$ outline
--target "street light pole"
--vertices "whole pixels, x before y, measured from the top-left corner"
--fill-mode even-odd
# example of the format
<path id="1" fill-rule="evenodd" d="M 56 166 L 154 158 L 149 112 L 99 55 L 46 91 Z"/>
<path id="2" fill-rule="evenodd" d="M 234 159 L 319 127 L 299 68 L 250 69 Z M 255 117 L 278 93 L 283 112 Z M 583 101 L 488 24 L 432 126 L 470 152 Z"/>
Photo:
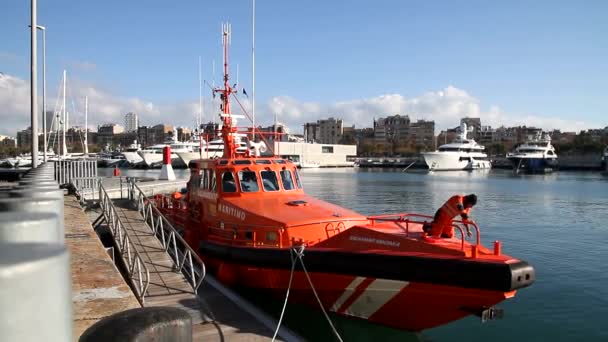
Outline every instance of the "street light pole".
<path id="1" fill-rule="evenodd" d="M 37 30 L 37 7 L 36 0 L 31 0 L 31 61 L 31 85 L 30 83 L 31 91 L 31 126 L 32 144 L 31 148 L 32 168 L 37 168 L 38 164 L 38 145 L 37 104 L 37 36 L 36 38 Z"/>
<path id="2" fill-rule="evenodd" d="M 37 25 L 37 29 L 41 30 L 43 35 L 43 69 L 42 80 L 43 84 L 42 91 L 42 101 L 43 113 L 42 117 L 43 129 L 43 161 L 47 162 L 47 131 L 46 108 L 46 27 L 39 25 Z"/>

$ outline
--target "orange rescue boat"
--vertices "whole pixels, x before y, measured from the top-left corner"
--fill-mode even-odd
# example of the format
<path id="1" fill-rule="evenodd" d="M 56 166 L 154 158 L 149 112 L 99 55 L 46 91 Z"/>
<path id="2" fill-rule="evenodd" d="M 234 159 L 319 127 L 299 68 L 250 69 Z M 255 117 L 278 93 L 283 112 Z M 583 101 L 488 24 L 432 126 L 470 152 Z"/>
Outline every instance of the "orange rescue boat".
<path id="1" fill-rule="evenodd" d="M 261 136 L 252 128 L 238 128 L 235 123 L 238 116 L 230 113 L 230 98 L 235 92 L 228 82 L 228 30 L 224 30 L 224 86 L 213 90 L 222 100 L 221 127 L 218 133 L 224 141 L 223 158 L 192 160 L 189 165 L 191 172 L 187 194 L 184 198 L 157 197 L 157 206 L 177 226 L 181 227 L 186 241 L 198 250 L 211 271 L 225 284 L 250 288 L 280 299 L 284 298 L 295 265 L 289 300 L 319 307 L 305 273 L 307 272 L 324 308 L 338 314 L 404 330 L 418 331 L 439 326 L 472 314 L 493 319 L 496 304 L 515 295 L 517 290 L 533 283 L 535 278 L 534 268 L 524 261 L 502 254 L 499 241 L 490 250 L 482 245 L 479 228 L 473 223 L 475 237 L 472 243 L 466 241 L 462 222 L 454 220 L 457 236 L 449 239 L 429 238 L 421 227 L 432 220 L 431 216 L 407 213 L 367 217 L 351 210 L 311 197 L 305 193 L 295 163 L 272 155 L 260 156 L 262 143 L 251 142 Z M 248 150 L 242 153 L 237 148 L 242 137 L 250 137 Z"/>

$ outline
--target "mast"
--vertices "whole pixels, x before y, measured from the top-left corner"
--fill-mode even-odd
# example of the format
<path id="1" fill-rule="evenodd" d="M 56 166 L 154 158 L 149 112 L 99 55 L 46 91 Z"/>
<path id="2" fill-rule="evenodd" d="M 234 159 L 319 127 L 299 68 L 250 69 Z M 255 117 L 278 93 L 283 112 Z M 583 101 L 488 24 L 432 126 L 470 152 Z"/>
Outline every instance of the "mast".
<path id="1" fill-rule="evenodd" d="M 216 79 L 215 70 L 215 61 L 213 58 L 212 63 L 212 88 L 215 89 L 215 77 Z M 212 122 L 215 126 L 215 115 L 212 115 Z M 212 103 L 214 107 L 215 105 L 215 96 L 213 96 Z"/>
<path id="2" fill-rule="evenodd" d="M 66 156 L 67 154 L 66 133 L 67 115 L 66 98 L 66 70 L 64 70 L 63 73 L 63 97 L 62 101 L 63 109 L 63 115 L 62 122 L 63 120 L 62 129 L 62 156 Z"/>
<path id="3" fill-rule="evenodd" d="M 255 142 L 255 0 L 253 0 L 252 9 L 252 136 Z"/>
<path id="4" fill-rule="evenodd" d="M 84 151 L 85 157 L 88 156 L 88 110 L 88 96 L 85 96 L 85 124 L 84 143 Z"/>
<path id="5" fill-rule="evenodd" d="M 202 122 L 203 116 L 203 112 L 202 87 L 202 72 L 201 68 L 202 68 L 201 64 L 202 64 L 201 56 L 199 56 L 199 107 L 199 115 L 197 121 L 197 129 L 201 130 L 200 129 L 200 125 L 204 122 Z"/>
<path id="6" fill-rule="evenodd" d="M 236 133 L 237 128 L 233 127 L 230 106 L 230 95 L 236 92 L 230 85 L 229 80 L 228 46 L 230 45 L 231 25 L 227 23 L 222 25 L 223 45 L 224 81 L 223 88 L 214 88 L 214 93 L 219 93 L 220 95 L 222 113 L 220 114 L 222 121 L 222 127 L 221 131 L 224 144 L 223 158 L 236 158 L 236 146 L 234 143 L 234 133 Z"/>

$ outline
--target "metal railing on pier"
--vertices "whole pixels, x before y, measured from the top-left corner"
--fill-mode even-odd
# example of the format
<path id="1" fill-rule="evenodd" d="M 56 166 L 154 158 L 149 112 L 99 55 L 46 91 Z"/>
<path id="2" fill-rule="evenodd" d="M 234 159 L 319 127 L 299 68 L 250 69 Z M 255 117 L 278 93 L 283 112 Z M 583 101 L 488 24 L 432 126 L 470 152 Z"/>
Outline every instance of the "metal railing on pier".
<path id="1" fill-rule="evenodd" d="M 156 207 L 153 201 L 149 200 L 141 189 L 137 185 L 134 179 L 128 179 L 129 199 L 135 203 L 139 212 L 150 229 L 153 234 L 159 239 L 164 249 L 172 259 L 174 263 L 174 270 L 177 272 L 183 272 L 188 279 L 190 285 L 196 294 L 198 289 L 202 283 L 206 273 L 206 269 L 204 263 L 196 253 L 181 236 L 173 226 Z"/>
<path id="2" fill-rule="evenodd" d="M 98 181 L 99 197 L 99 202 L 102 214 L 110 229 L 114 238 L 116 246 L 120 252 L 119 254 L 126 268 L 128 277 L 133 285 L 134 291 L 139 301 L 144 305 L 146 292 L 150 282 L 150 277 L 149 272 L 142 258 L 137 251 L 114 206 L 111 199 L 108 195 L 100 180 Z"/>
<path id="3" fill-rule="evenodd" d="M 62 160 L 54 162 L 55 180 L 61 185 L 72 183 L 73 178 L 87 179 L 98 178 L 97 164 L 97 160 L 85 159 L 83 160 Z"/>

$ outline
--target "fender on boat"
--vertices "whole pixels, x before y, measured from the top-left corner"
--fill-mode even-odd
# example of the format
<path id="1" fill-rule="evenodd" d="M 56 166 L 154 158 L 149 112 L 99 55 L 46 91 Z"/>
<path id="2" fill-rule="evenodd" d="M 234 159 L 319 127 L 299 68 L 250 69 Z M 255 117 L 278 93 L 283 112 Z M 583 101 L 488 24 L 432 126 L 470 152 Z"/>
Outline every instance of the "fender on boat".
<path id="1" fill-rule="evenodd" d="M 535 272 L 533 267 L 524 261 L 517 261 L 513 263 L 493 262 L 476 259 L 472 260 L 404 255 L 338 251 L 334 249 L 312 248 L 304 251 L 304 260 L 307 270 L 313 272 L 332 273 L 348 275 L 426 283 L 506 292 L 529 286 L 535 281 Z M 286 249 L 238 246 L 227 246 L 202 240 L 199 246 L 201 252 L 205 255 L 217 258 L 227 262 L 245 265 L 290 270 L 291 266 L 290 250 Z M 298 262 L 297 269 L 302 270 Z"/>

